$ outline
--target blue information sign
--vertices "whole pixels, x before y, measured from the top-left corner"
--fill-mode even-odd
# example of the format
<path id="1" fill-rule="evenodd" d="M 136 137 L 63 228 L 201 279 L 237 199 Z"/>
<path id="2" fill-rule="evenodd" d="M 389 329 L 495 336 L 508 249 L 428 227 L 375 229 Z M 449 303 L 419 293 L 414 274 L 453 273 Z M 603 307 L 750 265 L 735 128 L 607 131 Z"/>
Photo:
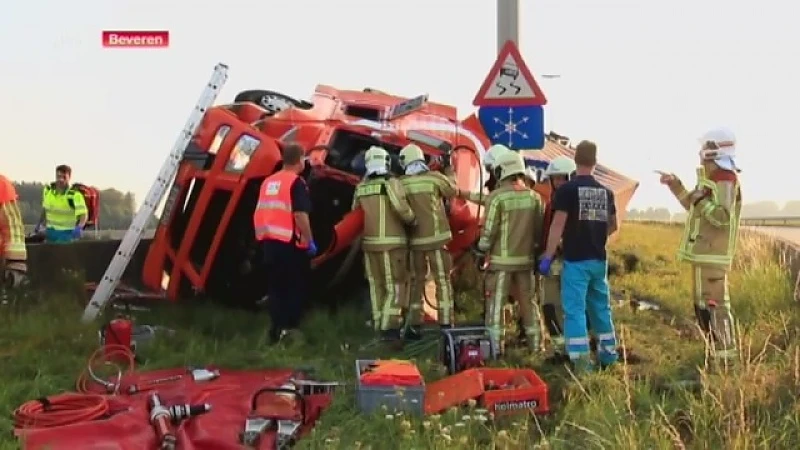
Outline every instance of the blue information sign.
<path id="1" fill-rule="evenodd" d="M 485 106 L 479 108 L 478 115 L 481 124 L 488 137 L 493 144 L 502 144 L 513 150 L 531 150 L 542 149 L 545 142 L 543 106 L 534 106 Z"/>

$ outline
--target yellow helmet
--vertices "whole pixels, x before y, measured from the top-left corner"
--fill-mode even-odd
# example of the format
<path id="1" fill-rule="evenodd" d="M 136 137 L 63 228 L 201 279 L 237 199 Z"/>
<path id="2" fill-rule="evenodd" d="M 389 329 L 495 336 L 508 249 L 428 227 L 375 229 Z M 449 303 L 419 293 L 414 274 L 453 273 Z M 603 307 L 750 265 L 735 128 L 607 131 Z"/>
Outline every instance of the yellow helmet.
<path id="1" fill-rule="evenodd" d="M 549 177 L 555 175 L 559 175 L 568 176 L 574 172 L 575 172 L 577 168 L 574 160 L 566 156 L 560 156 L 553 159 L 549 164 L 544 173 L 545 177 Z"/>
<path id="2" fill-rule="evenodd" d="M 503 154 L 508 152 L 512 152 L 509 148 L 505 146 L 500 144 L 496 144 L 489 148 L 484 156 L 483 163 L 488 170 L 492 170 L 495 166 L 498 157 Z"/>
<path id="3" fill-rule="evenodd" d="M 507 178 L 516 175 L 526 175 L 526 166 L 523 157 L 515 151 L 508 151 L 500 154 L 495 160 L 494 168 L 497 179 L 501 181 Z"/>
<path id="4" fill-rule="evenodd" d="M 407 167 L 411 163 L 417 161 L 425 161 L 424 153 L 420 147 L 414 144 L 408 144 L 400 151 L 399 158 L 400 163 L 403 168 Z"/>
<path id="5" fill-rule="evenodd" d="M 367 174 L 386 174 L 390 165 L 390 157 L 388 153 L 384 148 L 377 146 L 371 146 L 365 154 L 365 165 Z"/>

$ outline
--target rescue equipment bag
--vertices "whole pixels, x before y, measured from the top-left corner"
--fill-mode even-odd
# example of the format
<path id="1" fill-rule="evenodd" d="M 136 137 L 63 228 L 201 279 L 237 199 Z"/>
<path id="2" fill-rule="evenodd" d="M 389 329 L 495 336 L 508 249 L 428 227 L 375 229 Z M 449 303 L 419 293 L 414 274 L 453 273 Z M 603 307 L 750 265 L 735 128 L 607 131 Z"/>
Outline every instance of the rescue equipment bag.
<path id="1" fill-rule="evenodd" d="M 97 188 L 79 183 L 74 183 L 70 189 L 80 192 L 83 195 L 87 209 L 87 219 L 85 228 L 93 227 L 96 226 L 99 214 L 99 191 Z M 75 209 L 74 200 L 70 197 L 68 200 L 69 206 L 73 209 Z"/>

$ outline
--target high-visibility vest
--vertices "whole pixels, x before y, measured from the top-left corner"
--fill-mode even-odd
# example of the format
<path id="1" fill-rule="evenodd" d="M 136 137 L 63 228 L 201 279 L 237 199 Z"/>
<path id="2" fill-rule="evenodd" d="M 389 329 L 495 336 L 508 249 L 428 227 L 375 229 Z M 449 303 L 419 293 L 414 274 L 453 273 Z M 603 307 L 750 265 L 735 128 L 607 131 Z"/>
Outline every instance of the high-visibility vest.
<path id="1" fill-rule="evenodd" d="M 256 240 L 261 241 L 268 239 L 288 243 L 292 243 L 299 248 L 308 248 L 308 243 L 300 242 L 300 234 L 296 225 L 292 209 L 292 201 L 291 194 L 292 186 L 298 178 L 297 174 L 286 170 L 282 170 L 263 180 L 260 190 L 259 199 L 256 207 L 253 219 Z"/>
<path id="2" fill-rule="evenodd" d="M 88 213 L 83 195 L 71 186 L 63 193 L 58 192 L 54 183 L 44 187 L 42 205 L 46 215 L 47 227 L 57 230 L 72 230 L 78 224 L 77 217 Z"/>

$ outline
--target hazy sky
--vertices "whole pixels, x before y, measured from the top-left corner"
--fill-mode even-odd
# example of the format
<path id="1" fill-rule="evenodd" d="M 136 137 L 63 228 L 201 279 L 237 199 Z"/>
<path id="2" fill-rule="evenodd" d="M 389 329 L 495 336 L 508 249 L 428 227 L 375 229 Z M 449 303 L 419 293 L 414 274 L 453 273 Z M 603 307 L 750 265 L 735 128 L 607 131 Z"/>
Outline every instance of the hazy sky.
<path id="1" fill-rule="evenodd" d="M 471 100 L 496 57 L 495 0 L 293 0 L 289 1 L 85 0 L 0 0 L 0 102 L 4 143 L 0 171 L 16 180 L 50 180 L 56 163 L 72 164 L 76 181 L 134 191 L 142 200 L 217 62 L 230 65 L 230 78 L 219 100 L 231 100 L 239 90 L 264 87 L 307 99 L 318 82 L 355 90 L 368 86 L 407 96 L 429 93 L 432 100 L 457 105 L 463 118 L 473 111 Z M 632 206 L 664 205 L 674 209 L 677 204 L 657 181 L 654 169 L 674 171 L 691 185 L 698 149 L 696 140 L 709 126 L 729 126 L 737 133 L 746 201 L 798 199 L 798 180 L 790 161 L 797 161 L 798 140 L 788 132 L 800 124 L 800 61 L 800 1 L 754 0 L 523 0 L 520 48 L 534 74 L 562 74 L 557 80 L 539 80 L 550 102 L 546 110 L 547 126 L 576 140 L 587 137 L 599 143 L 602 162 L 642 182 Z M 100 32 L 111 29 L 165 29 L 172 33 L 169 49 L 103 49 Z"/>

